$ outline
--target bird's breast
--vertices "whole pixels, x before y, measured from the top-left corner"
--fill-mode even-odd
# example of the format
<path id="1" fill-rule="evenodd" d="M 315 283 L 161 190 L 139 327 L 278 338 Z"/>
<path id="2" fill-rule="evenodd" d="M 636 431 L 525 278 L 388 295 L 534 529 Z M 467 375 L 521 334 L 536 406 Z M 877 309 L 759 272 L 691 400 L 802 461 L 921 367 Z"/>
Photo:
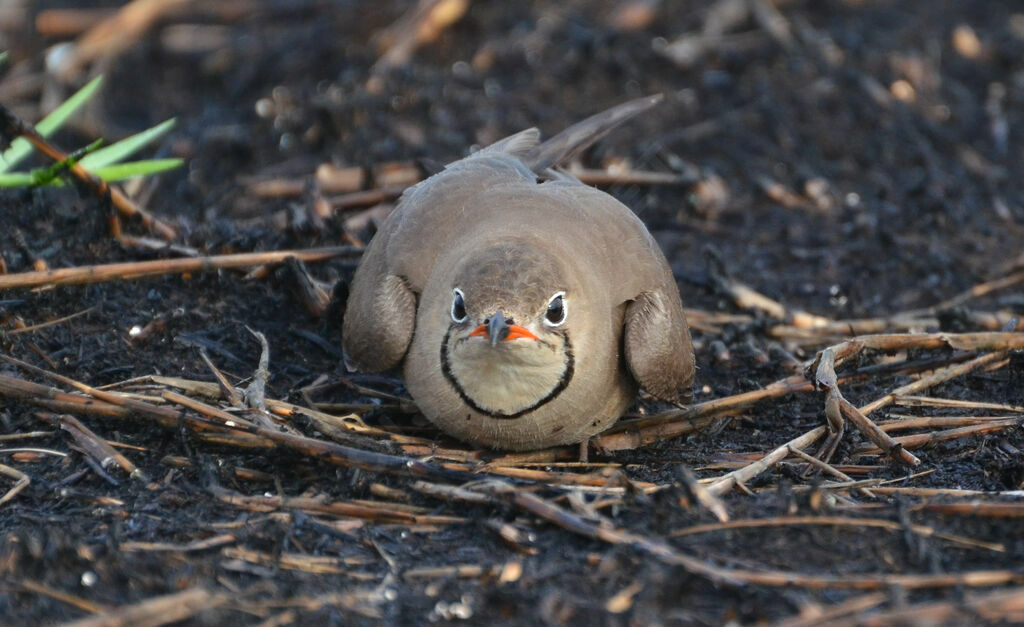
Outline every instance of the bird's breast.
<path id="1" fill-rule="evenodd" d="M 483 338 L 462 338 L 454 340 L 449 336 L 445 338 L 441 352 L 442 369 L 448 382 L 471 408 L 494 418 L 516 418 L 541 407 L 555 398 L 566 388 L 574 375 L 574 361 L 570 345 L 567 340 L 559 344 L 526 339 L 509 341 L 493 346 Z"/>

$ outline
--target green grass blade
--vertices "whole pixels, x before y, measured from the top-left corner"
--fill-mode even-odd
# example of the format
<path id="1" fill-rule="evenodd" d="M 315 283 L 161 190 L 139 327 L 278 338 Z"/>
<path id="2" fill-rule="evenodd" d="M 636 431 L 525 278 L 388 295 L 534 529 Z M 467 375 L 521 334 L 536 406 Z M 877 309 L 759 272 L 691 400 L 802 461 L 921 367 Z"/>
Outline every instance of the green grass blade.
<path id="1" fill-rule="evenodd" d="M 183 166 L 183 159 L 154 159 L 107 166 L 93 172 L 106 182 L 116 182 L 130 178 L 155 174 L 171 170 Z M 66 184 L 64 178 L 55 175 L 51 168 L 39 168 L 28 172 L 6 173 L 0 173 L 0 188 L 19 188 L 35 186 L 62 186 Z"/>
<path id="2" fill-rule="evenodd" d="M 93 170 L 95 174 L 105 181 L 114 182 L 130 178 L 155 174 L 178 168 L 184 163 L 182 159 L 157 159 L 132 162 L 107 166 Z"/>
<path id="3" fill-rule="evenodd" d="M 34 182 L 34 176 L 30 173 L 22 173 L 0 173 L 0 188 L 15 188 L 31 186 Z"/>
<path id="4" fill-rule="evenodd" d="M 92 151 L 96 150 L 102 144 L 102 140 L 96 140 L 90 145 L 75 151 L 69 155 L 63 160 L 45 168 L 36 169 L 31 171 L 34 180 L 32 185 L 41 186 L 55 184 L 55 181 L 68 172 L 86 155 Z"/>
<path id="5" fill-rule="evenodd" d="M 38 123 L 35 128 L 40 135 L 47 137 L 58 129 L 84 104 L 93 96 L 102 83 L 102 76 L 98 76 L 83 87 Z M 32 149 L 29 143 L 22 138 L 17 138 L 0 158 L 0 173 L 6 172 L 30 154 Z"/>
<path id="6" fill-rule="evenodd" d="M 146 145 L 165 135 L 175 124 L 176 119 L 172 118 L 158 125 L 134 135 L 121 140 L 109 146 L 91 153 L 80 161 L 81 165 L 91 170 L 97 170 L 124 160 L 132 155 Z"/>
<path id="7" fill-rule="evenodd" d="M 0 64 L 1 64 L 5 63 L 9 55 L 9 51 L 2 51 L 4 52 L 0 52 Z"/>

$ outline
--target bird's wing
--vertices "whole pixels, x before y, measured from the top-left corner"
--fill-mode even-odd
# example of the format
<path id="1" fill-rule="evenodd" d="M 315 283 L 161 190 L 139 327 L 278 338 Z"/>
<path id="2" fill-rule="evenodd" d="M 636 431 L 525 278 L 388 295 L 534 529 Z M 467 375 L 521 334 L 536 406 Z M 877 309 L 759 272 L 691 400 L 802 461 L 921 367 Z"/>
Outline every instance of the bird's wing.
<path id="1" fill-rule="evenodd" d="M 681 389 L 687 397 L 695 374 L 695 362 L 691 339 L 678 295 L 659 290 L 641 293 L 627 307 L 624 323 L 624 344 L 626 361 L 630 371 L 641 387 L 656 397 L 666 401 L 679 402 Z"/>
<path id="2" fill-rule="evenodd" d="M 623 337 L 625 360 L 630 372 L 641 387 L 657 397 L 674 402 L 680 400 L 679 390 L 688 392 L 693 380 L 695 366 L 691 339 L 673 273 L 657 243 L 637 216 L 613 197 L 591 187 L 577 183 L 549 182 L 536 187 L 548 200 L 533 217 L 535 223 L 542 224 L 558 248 L 571 252 L 573 259 L 592 276 L 599 279 L 599 293 L 592 295 L 614 308 L 624 304 Z M 554 205 L 566 209 L 552 212 Z"/>
<path id="3" fill-rule="evenodd" d="M 366 249 L 349 291 L 343 325 L 343 343 L 347 358 L 363 372 L 380 372 L 397 366 L 405 356 L 414 331 L 416 312 L 416 297 L 403 278 L 388 271 L 386 250 L 388 232 L 383 228 Z"/>

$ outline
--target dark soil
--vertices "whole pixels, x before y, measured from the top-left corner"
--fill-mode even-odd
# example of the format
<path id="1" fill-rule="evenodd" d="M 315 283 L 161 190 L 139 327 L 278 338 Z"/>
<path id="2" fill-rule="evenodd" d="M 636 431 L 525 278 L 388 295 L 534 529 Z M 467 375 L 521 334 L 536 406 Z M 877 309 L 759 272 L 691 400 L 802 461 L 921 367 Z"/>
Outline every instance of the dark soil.
<path id="1" fill-rule="evenodd" d="M 248 185 L 256 179 L 309 177 L 320 163 L 371 167 L 394 161 L 412 161 L 426 173 L 480 145 L 535 124 L 547 135 L 628 98 L 662 91 L 665 104 L 597 145 L 583 160 L 591 168 L 628 160 L 634 168 L 687 174 L 695 185 L 608 187 L 644 219 L 674 267 L 687 308 L 740 313 L 712 278 L 719 271 L 788 306 L 836 319 L 882 316 L 929 306 L 1014 269 L 1024 233 L 1024 14 L 1016 1 L 778 1 L 793 36 L 787 47 L 750 16 L 727 33 L 748 33 L 752 44 L 711 51 L 686 69 L 657 53 L 658 41 L 700 32 L 719 1 L 663 2 L 649 27 L 628 32 L 611 27 L 615 1 L 480 3 L 371 91 L 366 87 L 379 52 L 372 37 L 403 14 L 407 2 L 267 1 L 241 19 L 178 16 L 103 66 L 107 86 L 79 129 L 55 138 L 67 149 L 99 136 L 116 138 L 174 116 L 179 124 L 155 154 L 187 158 L 187 167 L 141 185 L 147 208 L 182 228 L 181 242 L 209 254 L 343 244 L 349 211 L 318 225 L 310 219 L 312 198 L 260 199 Z M 99 473 L 61 429 L 34 439 L 0 442 L 0 461 L 31 476 L 30 486 L 0 508 L 0 615 L 4 624 L 52 623 L 90 615 L 83 608 L 38 591 L 37 584 L 111 608 L 197 586 L 233 595 L 230 605 L 196 614 L 194 624 L 289 622 L 338 624 L 378 618 L 407 624 L 456 619 L 521 624 L 758 622 L 848 600 L 863 591 L 717 584 L 639 552 L 589 540 L 508 507 L 444 503 L 409 490 L 413 478 L 340 468 L 289 452 L 215 446 L 147 422 L 79 416 L 100 437 L 141 448 L 121 449 L 155 483 L 141 486 L 115 468 Z M 295 296 L 291 272 L 283 267 L 258 280 L 230 270 L 0 294 L 3 352 L 96 387 L 154 374 L 212 381 L 199 346 L 240 386 L 256 367 L 261 349 L 246 327 L 265 333 L 271 349 L 267 397 L 305 403 L 298 391 L 324 375 L 403 395 L 399 379 L 350 375 L 340 360 L 339 316 L 313 317 Z M 920 510 L 920 497 L 850 498 L 867 508 L 816 498 L 794 466 L 764 474 L 748 488 L 773 488 L 723 499 L 733 518 L 860 513 L 1004 545 L 1003 552 L 961 546 L 933 537 L 873 528 L 784 526 L 685 536 L 671 541 L 679 550 L 723 567 L 829 575 L 867 573 L 930 574 L 1020 568 L 1024 545 L 1019 519 L 939 514 Z M 713 432 L 590 459 L 622 463 L 626 478 L 672 486 L 652 495 L 630 493 L 600 511 L 616 525 L 653 538 L 715 517 L 685 503 L 684 467 L 710 478 L 724 471 L 705 467 L 734 453 L 763 453 L 822 423 L 822 396 L 811 392 L 761 403 Z M 105 207 L 87 191 L 65 188 L 8 191 L 0 194 L 0 251 L 9 273 L 29 271 L 38 258 L 55 268 L 147 259 L 161 254 L 123 247 L 109 237 Z M 1020 492 L 1024 478 L 1024 433 L 1019 426 L 916 451 L 930 474 L 892 485 Z M 698 353 L 697 402 L 744 392 L 788 376 L 764 319 L 694 334 Z M 216 491 L 369 500 L 375 483 L 404 491 L 431 514 L 465 516 L 466 523 L 427 528 L 363 521 L 341 531 L 304 512 L 257 513 L 225 505 Z M 26 20 L 0 36 L 11 54 L 0 100 L 31 122 L 39 117 L 40 90 L 15 93 L 13 77 L 41 73 L 46 42 L 33 33 L 32 16 L 45 8 L 121 4 L 108 2 L 33 2 Z M 253 551 L 351 558 L 350 574 L 319 574 L 234 559 L 217 548 L 189 552 L 122 549 L 125 542 L 191 543 L 226 532 Z M 930 395 L 1024 406 L 1024 360 L 1013 354 L 1005 366 L 954 380 L 926 392 Z M 522 577 L 508 583 L 491 576 L 408 577 L 411 569 L 468 564 L 490 568 L 521 561 Z M 32 405 L 0 397 L 0 426 L 9 435 L 48 429 Z M 213 51 L 173 49 L 168 32 L 184 23 L 213 28 L 224 44 Z M 959 601 L 967 592 L 956 585 L 921 591 L 888 586 L 882 609 L 931 600 Z M 899 479 L 909 473 L 896 463 L 852 457 L 864 438 L 850 431 L 834 462 L 881 464 L 864 478 Z M 853 404 L 864 404 L 909 381 L 907 377 L 878 376 L 843 388 Z M 1024 311 L 1020 285 L 967 302 L 973 311 Z M 493 532 L 494 521 L 511 523 L 533 537 L 534 554 L 518 553 Z M 425 427 L 417 416 L 371 410 L 362 416 L 371 425 Z M 351 277 L 354 261 L 310 264 L 312 274 L 329 283 Z M 5 335 L 20 320 L 29 326 L 88 309 L 88 314 L 33 333 Z M 943 331 L 978 330 L 960 309 L 942 316 Z M 316 399 L 346 404 L 373 402 L 339 386 Z M 982 48 L 971 56 L 953 35 L 959 27 L 971 28 Z M 728 190 L 719 206 L 709 206 L 700 193 L 714 179 Z M 793 191 L 798 207 L 764 191 L 766 179 Z M 11 457 L 15 447 L 48 448 L 68 456 Z M 635 583 L 623 614 L 608 613 L 608 601 Z M 784 346 L 802 360 L 831 342 Z M 131 339 L 130 328 L 163 321 L 145 342 Z M 810 192 L 821 183 L 827 207 L 819 208 Z M 0 372 L 50 383 L 4 364 Z M 715 340 L 731 351 L 731 360 L 717 360 Z M 326 598 L 346 591 L 364 595 L 357 601 Z M 258 470 L 263 480 L 241 478 L 237 469 Z M 552 500 L 565 491 L 540 488 Z"/>

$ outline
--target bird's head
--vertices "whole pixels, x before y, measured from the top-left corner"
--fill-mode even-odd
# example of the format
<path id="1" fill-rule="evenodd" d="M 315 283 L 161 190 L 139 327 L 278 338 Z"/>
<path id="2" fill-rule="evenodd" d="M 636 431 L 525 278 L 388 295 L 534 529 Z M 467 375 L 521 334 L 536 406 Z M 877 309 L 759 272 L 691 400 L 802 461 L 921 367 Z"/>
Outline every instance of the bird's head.
<path id="1" fill-rule="evenodd" d="M 567 386 L 573 375 L 575 365 L 570 336 L 580 325 L 573 315 L 579 288 L 568 283 L 570 275 L 564 263 L 548 252 L 526 242 L 503 243 L 477 251 L 461 261 L 452 276 L 448 328 L 440 353 L 442 371 L 470 407 L 495 418 L 515 418 L 541 406 L 554 398 Z"/>

